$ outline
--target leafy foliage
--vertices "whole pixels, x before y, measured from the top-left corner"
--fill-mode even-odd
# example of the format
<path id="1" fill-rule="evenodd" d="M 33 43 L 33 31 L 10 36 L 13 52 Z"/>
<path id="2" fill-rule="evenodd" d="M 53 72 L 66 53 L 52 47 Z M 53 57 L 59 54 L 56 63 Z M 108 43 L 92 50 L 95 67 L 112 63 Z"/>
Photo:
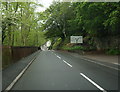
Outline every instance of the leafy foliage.
<path id="1" fill-rule="evenodd" d="M 68 2 L 65 3 L 61 2 L 55 2 L 43 13 L 47 15 L 48 15 L 46 23 L 44 25 L 44 29 L 46 30 L 46 34 L 45 34 L 47 38 L 56 38 L 60 37 L 62 40 L 62 42 L 58 45 L 60 48 L 66 46 L 67 48 L 67 45 L 69 42 L 64 43 L 65 39 L 67 39 L 71 37 L 69 36 L 75 35 L 80 36 L 78 35 L 82 35 L 84 39 L 84 43 L 81 45 L 85 48 L 95 48 L 98 50 L 102 50 L 106 49 L 111 46 L 111 49 L 113 43 L 111 39 L 117 40 L 115 41 L 117 42 L 113 44 L 115 45 L 113 46 L 118 47 L 118 45 L 117 41 L 120 34 L 119 28 L 120 22 L 120 2 L 116 3 L 111 3 L 107 2 L 103 3 L 99 3 L 81 2 Z M 69 49 L 74 49 L 74 47 L 72 48 Z M 76 50 L 76 47 L 75 48 Z"/>
<path id="2" fill-rule="evenodd" d="M 40 22 L 39 24 L 38 22 L 40 18 L 41 17 L 37 17 L 38 15 L 39 14 L 35 12 L 36 7 L 40 6 L 41 8 L 41 6 L 42 5 L 31 2 L 2 2 L 2 41 L 3 45 L 16 46 L 39 46 L 44 43 L 45 43 L 45 39 L 44 34 L 41 30 L 42 30 L 40 26 Z"/>
<path id="3" fill-rule="evenodd" d="M 51 39 L 53 48 L 60 49 L 65 49 L 67 48 L 67 44 L 71 42 L 68 40 L 72 35 L 76 36 L 83 36 L 84 43 L 81 45 L 77 47 L 70 47 L 68 46 L 69 49 L 77 49 L 82 46 L 82 48 L 84 48 L 88 50 L 91 49 L 104 50 L 109 48 L 109 50 L 113 48 L 118 48 L 118 42 L 120 35 L 119 27 L 120 23 L 120 2 L 111 2 L 113 3 L 106 2 L 102 3 L 98 3 L 92 2 L 94 3 L 88 2 L 58 2 L 54 1 L 50 6 L 50 7 L 43 12 L 35 12 L 35 8 L 40 5 L 35 3 L 29 2 L 24 3 L 20 2 L 16 2 L 12 3 L 4 2 L 2 4 L 2 18 L 2 33 L 3 33 L 2 37 L 3 43 L 4 45 L 21 46 L 38 46 L 45 43 L 47 41 L 44 39 Z M 60 39 L 62 40 L 57 40 Z"/>

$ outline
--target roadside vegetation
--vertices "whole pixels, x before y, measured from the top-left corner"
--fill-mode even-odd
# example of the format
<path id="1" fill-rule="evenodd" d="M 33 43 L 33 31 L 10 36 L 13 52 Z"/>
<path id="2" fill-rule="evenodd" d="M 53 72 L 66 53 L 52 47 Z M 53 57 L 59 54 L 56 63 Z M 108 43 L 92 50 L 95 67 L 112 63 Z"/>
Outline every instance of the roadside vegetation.
<path id="1" fill-rule="evenodd" d="M 47 40 L 51 40 L 52 44 L 50 48 L 52 49 L 67 50 L 73 50 L 94 51 L 103 51 L 107 54 L 120 54 L 119 44 L 120 32 L 120 2 L 116 3 L 115 2 L 109 3 L 107 2 L 105 3 L 76 2 L 71 2 L 73 3 L 67 2 L 53 2 L 53 3 L 49 8 L 42 12 L 35 12 L 36 7 L 42 7 L 42 5 L 40 4 L 29 2 L 2 2 L 2 43 L 3 45 L 12 46 L 40 46 L 46 42 Z M 70 41 L 70 36 L 83 36 L 83 44 L 71 44 Z"/>
<path id="2" fill-rule="evenodd" d="M 42 7 L 42 5 L 40 4 L 35 3 L 31 2 L 3 2 L 1 3 L 2 7 L 2 44 L 8 46 L 39 46 L 45 43 L 46 41 L 44 34 L 45 33 L 41 31 L 42 29 L 41 25 L 39 21 L 40 21 L 42 17 L 43 16 L 39 17 L 40 14 L 37 12 L 35 12 L 36 7 Z"/>
<path id="3" fill-rule="evenodd" d="M 44 29 L 46 30 L 45 36 L 53 42 L 53 49 L 70 50 L 76 50 L 93 51 L 91 50 L 98 51 L 102 51 L 106 53 L 107 54 L 120 54 L 119 44 L 120 33 L 119 28 L 120 30 L 119 24 L 120 26 L 120 2 L 116 3 L 92 3 L 84 2 L 80 3 L 60 2 L 55 2 L 44 12 L 43 12 L 46 17 L 47 15 L 47 19 L 44 25 Z M 83 44 L 70 44 L 70 36 L 83 36 Z"/>
<path id="4" fill-rule="evenodd" d="M 8 2 L 3 2 L 1 3 L 2 17 L 1 22 L 2 20 L 2 26 L 1 24 L 2 30 L 2 49 L 2 69 L 4 69 L 17 62 L 21 59 L 22 59 L 27 56 L 38 50 L 38 47 L 45 43 L 46 42 L 45 35 L 44 37 L 45 32 L 42 32 L 42 29 L 40 21 L 42 17 L 39 12 L 36 12 L 36 7 L 42 7 L 42 5 L 40 4 L 35 3 L 31 2 L 12 2 L 6 1 Z"/>

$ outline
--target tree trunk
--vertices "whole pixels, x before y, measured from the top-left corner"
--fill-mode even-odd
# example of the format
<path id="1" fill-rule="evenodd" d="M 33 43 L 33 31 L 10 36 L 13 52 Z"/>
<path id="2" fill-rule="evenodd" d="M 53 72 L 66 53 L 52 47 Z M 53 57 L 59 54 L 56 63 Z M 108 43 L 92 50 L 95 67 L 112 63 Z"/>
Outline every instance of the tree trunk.
<path id="1" fill-rule="evenodd" d="M 14 46 L 14 29 L 11 30 L 13 30 L 12 37 L 12 46 Z"/>
<path id="2" fill-rule="evenodd" d="M 101 51 L 102 50 L 101 43 L 100 39 L 99 38 L 95 38 L 95 40 L 94 40 L 96 45 L 97 51 Z"/>

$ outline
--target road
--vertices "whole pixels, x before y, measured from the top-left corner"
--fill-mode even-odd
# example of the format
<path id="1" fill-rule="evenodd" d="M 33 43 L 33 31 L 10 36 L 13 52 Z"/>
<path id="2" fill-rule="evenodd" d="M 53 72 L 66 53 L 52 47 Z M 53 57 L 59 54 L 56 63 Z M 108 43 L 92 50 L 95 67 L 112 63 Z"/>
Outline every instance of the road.
<path id="1" fill-rule="evenodd" d="M 73 54 L 65 53 L 67 52 L 55 51 L 41 51 L 37 57 L 27 70 L 14 86 L 12 89 L 13 90 L 101 90 L 104 92 L 107 90 L 117 90 L 118 88 L 118 71 L 101 65 L 90 62 L 79 57 Z"/>

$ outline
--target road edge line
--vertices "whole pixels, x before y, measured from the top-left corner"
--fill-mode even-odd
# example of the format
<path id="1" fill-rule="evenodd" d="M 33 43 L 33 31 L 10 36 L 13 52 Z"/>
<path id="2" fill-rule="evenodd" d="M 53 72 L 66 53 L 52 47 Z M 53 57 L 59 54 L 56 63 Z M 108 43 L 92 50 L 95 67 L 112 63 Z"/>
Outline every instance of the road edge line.
<path id="1" fill-rule="evenodd" d="M 36 55 L 28 64 L 17 76 L 9 85 L 10 86 L 6 87 L 5 92 L 6 92 L 10 91 L 17 82 L 23 75 L 29 67 L 37 57 Z"/>
<path id="2" fill-rule="evenodd" d="M 115 70 L 120 71 L 120 69 L 113 67 L 105 65 L 101 63 L 96 62 L 93 60 L 88 59 L 84 58 L 80 58 L 87 61 L 92 62 L 96 64 L 100 64 L 99 65 L 107 67 Z"/>

